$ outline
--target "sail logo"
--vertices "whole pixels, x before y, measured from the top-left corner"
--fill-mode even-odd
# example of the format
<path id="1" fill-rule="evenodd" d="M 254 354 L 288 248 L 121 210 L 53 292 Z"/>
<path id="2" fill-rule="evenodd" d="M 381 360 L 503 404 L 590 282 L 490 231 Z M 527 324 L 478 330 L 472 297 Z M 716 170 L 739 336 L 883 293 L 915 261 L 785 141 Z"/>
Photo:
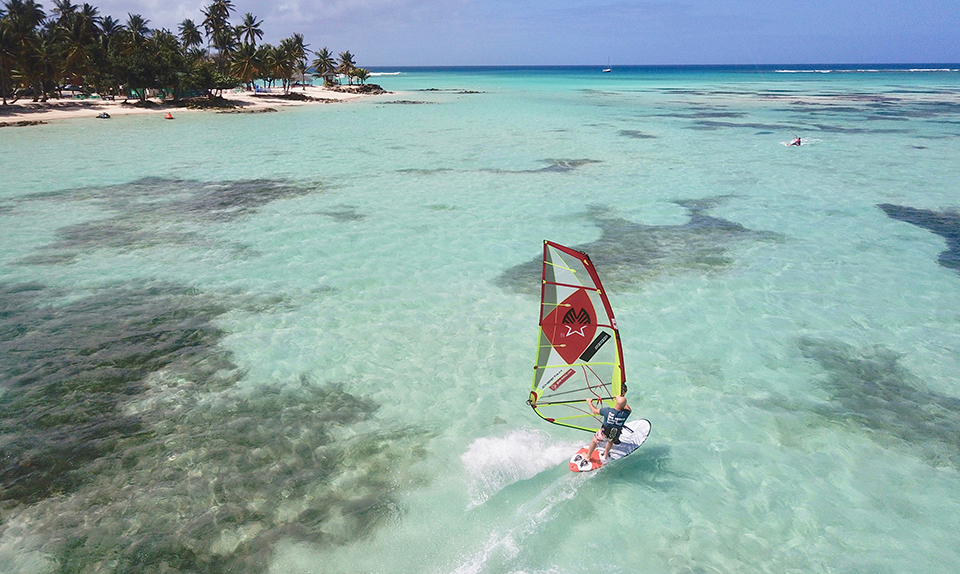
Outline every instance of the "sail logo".
<path id="1" fill-rule="evenodd" d="M 605 332 L 601 332 L 591 344 L 583 353 L 580 357 L 580 360 L 586 362 L 590 360 L 611 337 L 609 333 Z"/>
<path id="2" fill-rule="evenodd" d="M 572 377 L 575 373 L 574 369 L 568 369 L 560 378 L 553 382 L 549 386 L 550 391 L 556 391 L 561 385 Z"/>
<path id="3" fill-rule="evenodd" d="M 576 363 L 581 354 L 585 352 L 593 340 L 597 332 L 596 313 L 592 300 L 586 289 L 579 288 L 564 299 L 540 322 L 543 333 L 552 346 L 554 351 L 559 354 L 567 365 Z"/>
<path id="4" fill-rule="evenodd" d="M 564 316 L 563 321 L 567 328 L 566 337 L 576 334 L 584 338 L 587 335 L 583 331 L 591 324 L 590 315 L 585 309 L 581 308 L 578 313 L 574 313 L 573 309 L 568 310 Z M 579 325 L 579 328 L 575 328 L 574 324 Z"/>

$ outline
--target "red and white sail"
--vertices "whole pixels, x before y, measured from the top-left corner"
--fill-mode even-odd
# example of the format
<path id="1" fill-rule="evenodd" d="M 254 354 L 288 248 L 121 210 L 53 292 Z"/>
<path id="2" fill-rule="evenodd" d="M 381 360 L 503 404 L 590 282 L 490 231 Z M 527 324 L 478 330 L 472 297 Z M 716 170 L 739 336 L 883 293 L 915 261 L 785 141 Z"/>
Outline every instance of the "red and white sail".
<path id="1" fill-rule="evenodd" d="M 600 426 L 600 420 L 592 414 L 587 404 L 587 399 L 600 399 L 612 406 L 612 398 L 623 393 L 625 388 L 622 348 L 613 312 L 596 270 L 587 254 L 546 240 L 544 244 L 539 337 L 534 379 L 528 402 L 540 417 L 552 423 L 595 432 Z"/>

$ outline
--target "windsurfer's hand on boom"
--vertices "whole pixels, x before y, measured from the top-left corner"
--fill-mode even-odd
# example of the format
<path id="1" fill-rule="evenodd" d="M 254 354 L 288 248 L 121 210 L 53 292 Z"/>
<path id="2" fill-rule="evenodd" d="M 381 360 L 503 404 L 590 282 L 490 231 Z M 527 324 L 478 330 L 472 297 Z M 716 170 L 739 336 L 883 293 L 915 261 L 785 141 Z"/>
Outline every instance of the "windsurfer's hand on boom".
<path id="1" fill-rule="evenodd" d="M 595 401 L 601 401 L 601 399 L 597 398 L 589 398 L 591 399 L 587 399 L 588 405 L 589 408 L 592 413 L 596 415 L 600 413 L 599 408 L 593 405 Z"/>

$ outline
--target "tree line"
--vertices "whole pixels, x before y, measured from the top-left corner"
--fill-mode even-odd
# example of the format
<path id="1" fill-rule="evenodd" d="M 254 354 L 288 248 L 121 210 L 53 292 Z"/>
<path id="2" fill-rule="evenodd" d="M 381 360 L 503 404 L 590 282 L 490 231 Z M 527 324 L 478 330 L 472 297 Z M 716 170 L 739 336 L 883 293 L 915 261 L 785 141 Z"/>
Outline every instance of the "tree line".
<path id="1" fill-rule="evenodd" d="M 308 65 L 309 50 L 302 34 L 296 33 L 274 45 L 258 42 L 263 39 L 262 21 L 247 12 L 236 26 L 229 21 L 235 10 L 232 0 L 214 0 L 202 10 L 204 18 L 199 24 L 187 18 L 181 22 L 176 33 L 166 29 L 151 29 L 148 21 L 138 14 L 129 14 L 125 23 L 100 14 L 97 8 L 87 3 L 76 5 L 70 0 L 54 0 L 54 6 L 49 15 L 36 0 L 7 0 L 0 8 L 0 94 L 3 106 L 29 96 L 35 102 L 62 96 L 63 90 L 69 87 L 91 94 L 146 98 L 148 89 L 157 90 L 178 99 L 186 95 L 220 95 L 223 90 L 244 86 L 251 89 L 257 81 L 270 86 L 279 83 L 287 94 L 298 76 L 304 82 L 311 67 L 313 76 L 324 78 L 324 83 L 338 82 L 338 75 L 364 83 L 370 72 L 358 67 L 349 51 L 341 52 L 337 58 L 325 47 L 313 53 L 315 59 Z"/>

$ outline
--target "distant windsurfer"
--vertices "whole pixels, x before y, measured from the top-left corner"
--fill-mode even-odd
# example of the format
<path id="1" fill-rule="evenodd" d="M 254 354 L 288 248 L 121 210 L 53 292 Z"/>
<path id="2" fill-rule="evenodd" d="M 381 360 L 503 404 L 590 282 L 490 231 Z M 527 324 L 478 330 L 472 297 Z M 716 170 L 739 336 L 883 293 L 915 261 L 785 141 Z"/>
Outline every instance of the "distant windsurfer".
<path id="1" fill-rule="evenodd" d="M 612 444 L 619 444 L 619 436 L 631 412 L 624 395 L 614 397 L 614 407 L 603 406 L 599 408 L 593 404 L 601 399 L 588 399 L 589 408 L 594 415 L 600 415 L 602 419 L 602 425 L 592 439 L 585 459 L 589 460 L 600 441 L 606 441 L 606 445 L 603 460 L 608 460 Z"/>
<path id="2" fill-rule="evenodd" d="M 793 146 L 800 146 L 801 144 L 801 138 L 797 135 L 794 140 L 788 145 Z"/>

